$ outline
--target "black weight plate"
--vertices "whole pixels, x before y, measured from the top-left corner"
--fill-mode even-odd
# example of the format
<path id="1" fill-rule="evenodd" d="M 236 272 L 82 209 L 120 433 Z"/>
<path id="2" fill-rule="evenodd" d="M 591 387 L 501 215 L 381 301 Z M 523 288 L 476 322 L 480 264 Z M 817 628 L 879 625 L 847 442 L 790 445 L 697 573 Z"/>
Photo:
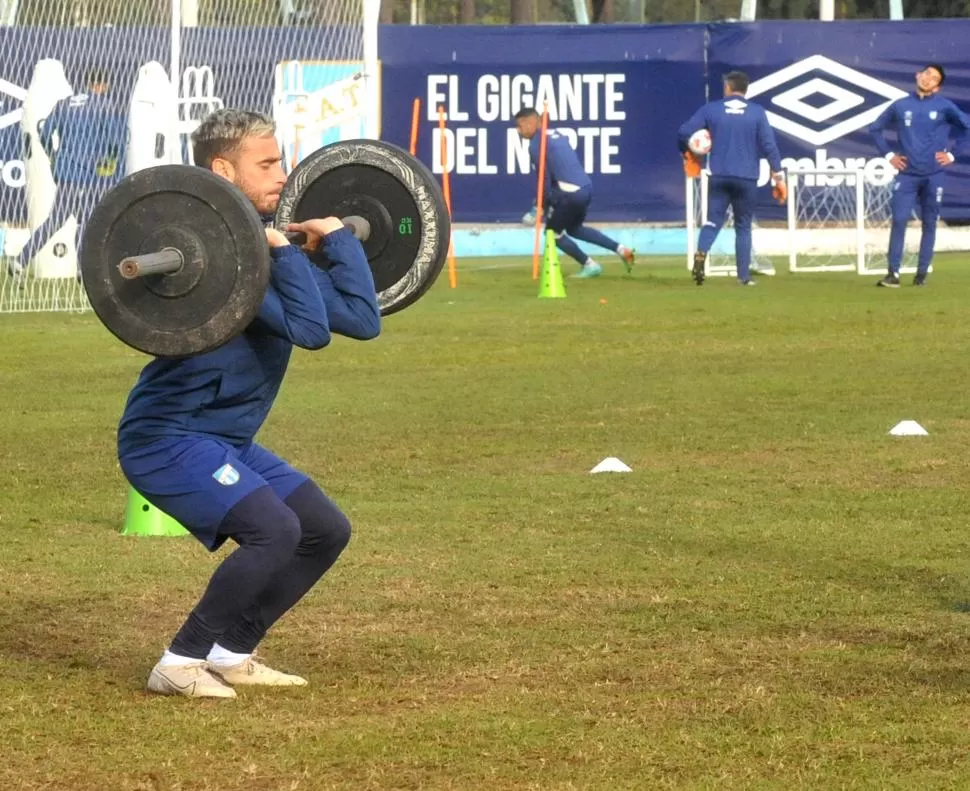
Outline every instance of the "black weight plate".
<path id="1" fill-rule="evenodd" d="M 419 299 L 434 283 L 446 261 L 451 230 L 449 217 L 439 185 L 429 169 L 401 148 L 382 141 L 352 140 L 328 145 L 309 155 L 292 171 L 282 191 L 275 221 L 276 227 L 284 231 L 288 223 L 323 217 L 361 215 L 371 223 L 371 237 L 363 243 L 373 273 L 382 315 L 387 315 L 403 309 Z"/>
<path id="2" fill-rule="evenodd" d="M 203 168 L 182 165 L 163 165 L 136 172 L 119 183 L 98 203 L 85 227 L 81 244 L 80 265 L 85 290 L 96 314 L 114 335 L 137 350 L 159 357 L 181 357 L 200 354 L 220 346 L 244 330 L 256 316 L 267 287 L 270 270 L 269 250 L 262 224 L 253 204 L 231 183 Z M 159 251 L 163 248 L 178 248 L 185 262 L 179 272 L 126 280 L 117 268 L 124 257 Z"/>

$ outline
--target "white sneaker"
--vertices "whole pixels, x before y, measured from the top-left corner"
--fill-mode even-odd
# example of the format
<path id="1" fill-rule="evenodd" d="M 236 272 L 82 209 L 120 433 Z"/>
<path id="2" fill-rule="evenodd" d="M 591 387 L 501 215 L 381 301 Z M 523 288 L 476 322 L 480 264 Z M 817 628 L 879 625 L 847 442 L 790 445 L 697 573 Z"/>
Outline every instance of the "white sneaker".
<path id="1" fill-rule="evenodd" d="M 209 663 L 210 671 L 229 685 L 299 686 L 304 686 L 308 683 L 304 678 L 275 670 L 263 664 L 251 656 L 242 662 L 234 665 L 221 665 L 214 663 Z"/>
<path id="2" fill-rule="evenodd" d="M 165 695 L 179 695 L 191 697 L 236 698 L 236 692 L 208 671 L 208 663 L 203 660 L 193 663 L 166 665 L 157 664 L 152 670 L 149 677 L 147 687 L 149 691 Z"/>

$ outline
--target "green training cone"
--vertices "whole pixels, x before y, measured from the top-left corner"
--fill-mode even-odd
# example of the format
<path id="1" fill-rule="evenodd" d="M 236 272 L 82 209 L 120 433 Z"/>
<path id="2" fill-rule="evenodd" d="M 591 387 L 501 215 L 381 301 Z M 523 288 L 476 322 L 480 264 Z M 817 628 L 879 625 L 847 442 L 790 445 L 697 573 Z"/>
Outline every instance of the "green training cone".
<path id="1" fill-rule="evenodd" d="M 538 298 L 566 298 L 566 293 L 559 261 L 558 250 L 555 243 L 555 235 L 553 231 L 547 230 L 545 234 L 545 241 Z"/>
<path id="2" fill-rule="evenodd" d="M 179 536 L 188 535 L 188 531 L 172 517 L 153 506 L 134 489 L 130 487 L 124 527 L 121 535 L 160 536 Z"/>

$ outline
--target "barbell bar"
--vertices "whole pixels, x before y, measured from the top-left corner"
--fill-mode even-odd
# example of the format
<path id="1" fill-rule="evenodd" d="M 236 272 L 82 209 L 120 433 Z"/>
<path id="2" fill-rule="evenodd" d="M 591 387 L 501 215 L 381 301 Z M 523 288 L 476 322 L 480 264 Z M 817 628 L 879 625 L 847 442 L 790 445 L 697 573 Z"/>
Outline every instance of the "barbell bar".
<path id="1" fill-rule="evenodd" d="M 172 274 L 178 272 L 182 267 L 185 260 L 183 254 L 176 248 L 169 247 L 155 252 L 135 255 L 124 258 L 117 266 L 122 277 L 129 280 L 146 276 Z M 363 217 L 351 215 L 342 219 L 344 227 L 351 231 L 358 240 L 365 241 L 369 238 L 371 227 L 369 221 Z M 307 242 L 308 236 L 302 232 L 285 232 L 284 235 L 291 244 L 301 246 Z"/>

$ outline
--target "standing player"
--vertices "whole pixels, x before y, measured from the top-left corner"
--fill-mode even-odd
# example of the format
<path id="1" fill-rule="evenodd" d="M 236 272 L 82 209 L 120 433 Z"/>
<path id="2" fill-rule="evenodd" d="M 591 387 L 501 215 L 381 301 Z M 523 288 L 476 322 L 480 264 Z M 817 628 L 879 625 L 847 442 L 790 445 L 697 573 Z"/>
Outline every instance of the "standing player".
<path id="1" fill-rule="evenodd" d="M 576 260 L 582 267 L 576 277 L 589 278 L 601 275 L 602 266 L 583 252 L 572 238 L 578 239 L 617 253 L 621 257 L 627 272 L 631 272 L 635 259 L 634 250 L 616 242 L 599 231 L 584 224 L 592 196 L 592 181 L 583 168 L 576 153 L 565 136 L 554 130 L 547 130 L 545 168 L 544 199 L 546 214 L 546 228 L 556 233 L 556 245 L 562 252 Z M 529 140 L 529 151 L 533 168 L 538 169 L 541 138 L 541 117 L 534 108 L 523 108 L 515 114 L 516 128 L 521 138 Z"/>
<path id="2" fill-rule="evenodd" d="M 678 143 L 685 160 L 685 172 L 692 178 L 700 174 L 700 162 L 687 146 L 692 133 L 705 128 L 711 133 L 712 142 L 709 163 L 711 175 L 709 183 L 707 220 L 700 233 L 692 270 L 697 286 L 704 282 L 706 257 L 725 220 L 728 207 L 732 207 L 735 225 L 737 278 L 742 285 L 753 286 L 750 274 L 752 247 L 752 225 L 757 198 L 757 186 L 761 157 L 767 158 L 772 171 L 773 195 L 782 203 L 788 198 L 778 148 L 764 109 L 760 105 L 748 102 L 745 98 L 749 83 L 748 75 L 739 71 L 732 71 L 724 76 L 724 98 L 704 105 L 679 129 Z"/>
<path id="3" fill-rule="evenodd" d="M 36 228 L 19 254 L 16 272 L 24 272 L 34 257 L 72 215 L 78 219 L 78 239 L 82 236 L 85 223 L 96 205 L 108 190 L 120 181 L 123 176 L 127 138 L 126 114 L 111 93 L 107 75 L 102 69 L 94 69 L 87 76 L 87 94 L 75 95 L 58 103 L 40 127 L 40 141 L 51 163 L 56 190 L 53 205 L 47 219 Z"/>
<path id="4" fill-rule="evenodd" d="M 878 149 L 898 171 L 893 184 L 892 219 L 888 250 L 888 274 L 877 285 L 883 287 L 899 288 L 899 271 L 902 259 L 906 226 L 918 201 L 922 223 L 917 271 L 912 285 L 924 287 L 934 251 L 936 227 L 943 195 L 944 168 L 952 164 L 956 157 L 947 149 L 951 131 L 957 130 L 958 147 L 962 147 L 970 127 L 970 120 L 949 100 L 937 95 L 945 79 L 945 72 L 941 65 L 929 64 L 915 75 L 916 93 L 894 101 L 869 128 Z M 898 137 L 898 151 L 894 151 L 886 140 L 885 131 L 894 127 Z"/>
<path id="5" fill-rule="evenodd" d="M 278 230 L 266 230 L 272 260 L 270 282 L 257 317 L 244 332 L 213 351 L 193 357 L 151 360 L 129 396 L 118 430 L 119 461 L 128 482 L 150 502 L 180 522 L 211 552 L 230 539 L 239 546 L 216 568 L 205 591 L 150 674 L 147 689 L 158 694 L 231 698 L 237 685 L 293 686 L 306 684 L 305 679 L 267 667 L 252 656 L 267 631 L 309 591 L 337 559 L 350 539 L 350 521 L 310 478 L 253 440 L 278 395 L 294 347 L 314 350 L 327 346 L 333 333 L 363 340 L 379 335 L 380 317 L 372 274 L 362 246 L 338 218 L 328 217 L 290 227 L 305 232 L 332 263 L 326 270 L 317 267 Z M 275 212 L 285 180 L 273 120 L 257 113 L 222 108 L 206 118 L 192 135 L 194 162 L 235 184 L 265 218 Z"/>

